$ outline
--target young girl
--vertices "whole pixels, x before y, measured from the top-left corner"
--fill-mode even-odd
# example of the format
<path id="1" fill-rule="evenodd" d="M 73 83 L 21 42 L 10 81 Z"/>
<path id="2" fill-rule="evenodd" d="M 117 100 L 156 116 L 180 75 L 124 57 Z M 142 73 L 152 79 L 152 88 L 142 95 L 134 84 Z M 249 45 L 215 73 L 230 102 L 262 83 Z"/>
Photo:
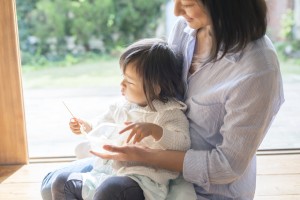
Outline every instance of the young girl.
<path id="1" fill-rule="evenodd" d="M 173 51 L 165 42 L 159 39 L 144 39 L 129 46 L 120 57 L 120 66 L 124 77 L 121 83 L 121 92 L 126 100 L 111 105 L 107 113 L 100 117 L 94 122 L 89 122 L 78 119 L 74 119 L 70 123 L 71 130 L 75 133 L 81 133 L 80 127 L 83 127 L 87 133 L 97 131 L 102 124 L 107 122 L 122 125 L 129 125 L 119 132 L 122 133 L 129 132 L 127 139 L 124 143 L 146 147 L 153 149 L 165 149 L 185 151 L 190 148 L 189 125 L 184 113 L 186 109 L 186 105 L 175 99 L 183 94 L 183 87 L 180 74 L 182 61 L 180 56 Z M 144 165 L 134 162 L 128 162 L 106 161 L 99 159 L 94 163 L 93 170 L 87 173 L 62 173 L 57 177 L 52 186 L 52 195 L 53 199 L 100 199 L 105 195 L 101 190 L 102 184 L 105 188 L 105 180 L 109 177 L 114 176 L 127 177 L 127 179 L 120 179 L 128 182 L 127 186 L 132 185 L 133 191 L 137 199 L 166 199 L 169 181 L 178 177 L 179 173 Z M 114 137 L 120 133 L 114 133 Z M 194 190 L 191 183 L 191 191 Z"/>

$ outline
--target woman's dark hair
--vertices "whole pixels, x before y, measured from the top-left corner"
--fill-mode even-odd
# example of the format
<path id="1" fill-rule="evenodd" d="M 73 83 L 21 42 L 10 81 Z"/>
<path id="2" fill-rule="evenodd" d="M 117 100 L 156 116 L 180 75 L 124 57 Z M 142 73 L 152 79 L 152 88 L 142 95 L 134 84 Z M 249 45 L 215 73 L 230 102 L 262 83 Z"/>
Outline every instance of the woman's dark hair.
<path id="1" fill-rule="evenodd" d="M 260 38 L 266 33 L 267 23 L 267 8 L 265 0 L 199 0 L 199 2 L 203 4 L 211 18 L 213 35 L 213 46 L 211 50 L 209 61 L 215 61 L 220 59 L 225 56 L 226 53 L 235 53 L 240 51 L 244 49 L 248 43 L 252 41 Z M 219 50 L 223 51 L 221 57 L 218 57 Z"/>
<path id="2" fill-rule="evenodd" d="M 181 55 L 177 52 L 170 48 L 166 42 L 160 39 L 153 38 L 149 38 L 138 41 L 127 47 L 125 51 L 121 56 L 119 62 L 121 68 L 125 74 L 126 67 L 130 63 L 134 63 L 136 70 L 137 74 L 141 76 L 143 80 L 143 87 L 144 91 L 147 101 L 147 103 L 152 110 L 156 110 L 153 105 L 152 102 L 155 98 L 163 102 L 167 102 L 169 98 L 182 96 L 184 91 L 183 83 L 181 78 L 182 64 L 183 60 Z M 159 86 L 161 90 L 160 94 L 158 95 L 155 94 L 155 89 Z"/>

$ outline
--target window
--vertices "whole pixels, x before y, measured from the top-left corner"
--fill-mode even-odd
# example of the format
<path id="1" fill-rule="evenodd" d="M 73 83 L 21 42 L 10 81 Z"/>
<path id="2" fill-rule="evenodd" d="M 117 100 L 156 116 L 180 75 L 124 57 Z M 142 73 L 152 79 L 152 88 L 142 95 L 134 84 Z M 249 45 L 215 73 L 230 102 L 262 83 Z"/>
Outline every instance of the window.
<path id="1" fill-rule="evenodd" d="M 120 73 L 118 67 L 118 59 L 119 47 L 117 46 L 111 53 L 111 58 L 94 56 L 98 54 L 90 54 L 91 57 L 84 62 L 77 63 L 81 58 L 68 55 L 65 57 L 68 63 L 64 63 L 66 66 L 58 68 L 55 64 L 39 69 L 35 69 L 34 64 L 30 67 L 23 66 L 24 99 L 25 105 L 26 122 L 30 157 L 59 156 L 70 156 L 74 155 L 74 146 L 84 138 L 72 134 L 68 128 L 68 122 L 71 116 L 61 101 L 64 101 L 75 116 L 86 118 L 91 118 L 104 112 L 110 102 L 119 97 L 118 77 Z M 294 0 L 278 1 L 268 0 L 269 12 L 269 25 L 268 34 L 276 45 L 280 59 L 283 77 L 285 97 L 286 101 L 279 112 L 264 140 L 260 147 L 261 150 L 287 149 L 300 148 L 300 132 L 297 124 L 300 120 L 300 107 L 296 104 L 300 98 L 299 90 L 300 86 L 299 51 L 299 46 L 293 44 L 299 44 L 299 15 L 299 1 Z M 29 27 L 19 22 L 19 28 L 21 47 L 35 52 L 37 44 L 41 39 L 29 33 L 24 41 L 22 39 Z M 169 31 L 174 18 L 172 18 L 172 1 L 169 1 L 166 7 L 166 24 L 159 23 L 165 25 L 167 31 Z M 50 58 L 59 60 L 55 55 L 55 51 L 60 50 L 55 47 L 60 41 L 51 38 L 47 38 L 48 48 L 54 51 L 47 55 Z M 90 41 L 95 53 L 104 51 L 102 41 L 92 37 Z M 17 16 L 30 21 L 35 15 L 36 19 L 45 17 L 39 10 L 33 13 L 29 16 Z M 31 59 L 38 64 L 43 64 L 43 58 L 32 58 L 30 54 L 26 54 L 22 53 L 22 59 Z M 67 37 L 66 48 L 77 45 L 72 37 Z M 72 19 L 76 16 L 71 11 L 64 15 Z M 32 4 L 26 2 L 26 9 L 31 9 L 30 6 L 39 1 L 31 1 Z M 107 23 L 111 23 L 116 16 L 110 14 Z M 79 45 L 75 52 L 81 52 L 84 45 Z M 280 34 L 284 28 L 288 29 L 284 36 Z M 23 1 L 17 1 L 17 7 Z M 55 16 L 51 16 L 51 20 L 56 20 Z M 117 38 L 120 36 L 116 33 L 113 37 Z M 46 33 L 52 34 L 47 28 Z M 284 16 L 286 19 L 279 23 Z M 103 72 L 100 67 L 105 68 Z M 290 24 L 288 20 L 292 21 Z"/>
<path id="2" fill-rule="evenodd" d="M 90 119 L 101 114 L 107 110 L 109 104 L 121 96 L 119 87 L 121 75 L 118 59 L 123 47 L 138 39 L 156 35 L 164 36 L 164 27 L 163 16 L 158 16 L 157 12 L 163 13 L 164 0 L 147 2 L 136 5 L 133 0 L 122 6 L 122 2 L 97 0 L 92 3 L 85 1 L 34 0 L 25 2 L 21 0 L 17 0 L 20 45 L 22 52 L 22 72 L 27 133 L 28 137 L 29 157 L 47 157 L 74 156 L 74 149 L 77 144 L 85 140 L 85 138 L 71 133 L 68 123 L 72 116 L 63 104 L 63 101 L 77 118 Z M 140 15 L 137 20 L 136 15 L 127 15 L 129 11 Z M 138 12 L 143 12 L 147 9 L 147 15 Z M 58 9 L 60 14 L 56 13 Z"/>

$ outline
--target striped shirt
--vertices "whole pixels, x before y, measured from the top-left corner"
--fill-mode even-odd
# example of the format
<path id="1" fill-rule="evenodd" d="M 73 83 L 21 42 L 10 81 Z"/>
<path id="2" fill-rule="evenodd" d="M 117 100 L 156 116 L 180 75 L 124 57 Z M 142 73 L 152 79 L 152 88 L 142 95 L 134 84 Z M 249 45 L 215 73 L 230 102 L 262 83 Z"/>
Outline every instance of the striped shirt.
<path id="1" fill-rule="evenodd" d="M 195 73 L 187 75 L 192 61 L 197 31 L 188 27 L 184 19 L 180 18 L 175 25 L 169 37 L 169 44 L 183 53 L 184 57 L 183 77 L 186 87 L 185 102 L 188 106 L 187 115 L 190 125 L 191 148 L 185 155 L 183 167 L 183 175 L 186 180 L 194 184 L 198 199 L 208 199 L 225 200 L 229 199 L 246 200 L 254 198 L 256 179 L 256 151 L 264 138 L 273 120 L 284 100 L 282 82 L 276 51 L 267 36 L 252 42 L 240 53 L 228 54 L 219 61 L 199 67 Z"/>

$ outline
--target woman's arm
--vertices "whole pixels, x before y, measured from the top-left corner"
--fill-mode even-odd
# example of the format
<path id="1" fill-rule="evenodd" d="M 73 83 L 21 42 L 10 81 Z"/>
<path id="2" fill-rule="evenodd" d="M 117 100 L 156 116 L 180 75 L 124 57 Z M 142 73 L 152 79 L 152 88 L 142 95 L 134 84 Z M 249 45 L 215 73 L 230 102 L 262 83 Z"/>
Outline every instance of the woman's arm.
<path id="1" fill-rule="evenodd" d="M 184 161 L 183 174 L 185 180 L 196 184 L 207 190 L 212 184 L 217 185 L 229 184 L 241 178 L 244 174 L 252 160 L 272 121 L 282 102 L 281 98 L 281 89 L 280 72 L 275 69 L 273 70 L 271 65 L 259 59 L 266 59 L 267 56 L 258 56 L 263 51 L 258 51 L 255 55 L 251 55 L 254 61 L 249 63 L 249 66 L 239 66 L 242 67 L 249 67 L 250 73 L 243 76 L 237 76 L 236 80 L 222 84 L 226 89 L 226 100 L 224 103 L 225 110 L 224 114 L 219 114 L 222 120 L 214 133 L 222 140 L 214 141 L 216 143 L 211 149 L 202 147 L 201 145 L 207 145 L 203 141 L 209 141 L 210 138 L 202 134 L 200 129 L 195 136 L 201 135 L 198 140 L 193 141 L 193 145 L 194 150 L 190 150 L 186 153 Z M 190 119 L 193 123 L 190 127 L 201 127 L 205 130 L 207 135 L 211 136 L 209 131 L 214 125 L 213 123 L 206 125 L 208 120 L 212 120 L 217 107 L 208 109 L 207 104 L 203 104 L 204 100 L 209 97 L 202 95 L 200 99 L 192 99 L 193 104 L 190 104 Z M 216 99 L 217 92 L 209 95 Z M 255 174 L 255 168 L 248 173 Z M 208 92 L 207 88 L 202 94 Z M 258 66 L 251 69 L 250 66 Z M 198 112 L 201 117 L 197 118 Z M 210 91 L 215 92 L 212 88 Z M 249 59 L 248 55 L 245 59 Z M 231 86 L 226 88 L 225 86 Z"/>
<path id="2" fill-rule="evenodd" d="M 132 161 L 144 163 L 144 164 L 166 169 L 171 171 L 182 172 L 183 168 L 183 164 L 184 158 L 186 152 L 181 151 L 163 150 L 151 149 L 137 146 L 129 145 L 120 147 L 109 145 L 104 145 L 103 148 L 109 152 L 107 154 L 91 151 L 92 155 L 93 154 L 104 159 L 108 159 L 122 161 Z"/>

